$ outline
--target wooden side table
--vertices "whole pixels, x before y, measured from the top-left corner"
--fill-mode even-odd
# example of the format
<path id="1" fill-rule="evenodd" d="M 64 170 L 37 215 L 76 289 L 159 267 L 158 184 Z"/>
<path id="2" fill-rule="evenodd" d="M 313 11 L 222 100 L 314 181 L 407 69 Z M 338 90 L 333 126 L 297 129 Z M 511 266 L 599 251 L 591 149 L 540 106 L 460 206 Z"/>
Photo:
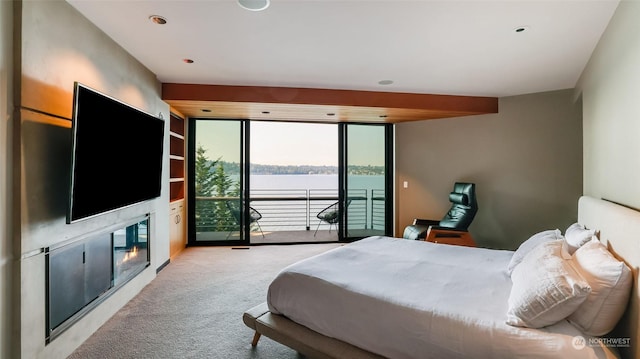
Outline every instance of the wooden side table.
<path id="1" fill-rule="evenodd" d="M 452 230 L 442 229 L 441 228 L 435 229 L 429 228 L 426 236 L 425 241 L 436 243 L 448 244 L 453 245 L 459 245 L 472 247 L 476 247 L 476 244 L 469 232 L 464 232 Z"/>

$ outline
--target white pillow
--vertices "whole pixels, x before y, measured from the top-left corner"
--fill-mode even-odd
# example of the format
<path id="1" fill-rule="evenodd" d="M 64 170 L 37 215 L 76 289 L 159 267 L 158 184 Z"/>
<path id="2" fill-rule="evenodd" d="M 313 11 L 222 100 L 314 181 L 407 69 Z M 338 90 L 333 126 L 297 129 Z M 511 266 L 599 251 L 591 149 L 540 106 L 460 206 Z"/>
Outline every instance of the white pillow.
<path id="1" fill-rule="evenodd" d="M 593 238 L 597 238 L 595 229 L 586 229 L 584 225 L 577 223 L 575 223 L 570 226 L 567 229 L 564 236 L 568 246 L 569 253 L 572 254 L 579 248 Z"/>
<path id="2" fill-rule="evenodd" d="M 531 250 L 537 246 L 538 244 L 553 240 L 559 240 L 563 238 L 559 229 L 553 230 L 548 230 L 537 233 L 533 235 L 519 246 L 517 250 L 514 253 L 508 265 L 507 270 L 510 275 L 513 270 Z"/>
<path id="3" fill-rule="evenodd" d="M 630 268 L 623 262 L 616 259 L 598 239 L 592 239 L 577 250 L 574 255 L 574 261 L 578 264 L 577 268 L 593 289 L 586 300 L 574 313 L 569 316 L 568 320 L 586 334 L 594 336 L 602 336 L 612 331 L 626 309 L 632 285 L 632 274 Z"/>
<path id="4" fill-rule="evenodd" d="M 562 254 L 562 241 L 549 241 L 540 244 L 527 254 L 520 264 L 515 268 L 511 276 L 513 284 L 508 301 L 507 324 L 520 327 L 539 328 L 553 324 L 564 319 L 571 314 L 585 301 L 591 290 L 588 283 L 576 270 L 571 259 L 565 259 Z"/>

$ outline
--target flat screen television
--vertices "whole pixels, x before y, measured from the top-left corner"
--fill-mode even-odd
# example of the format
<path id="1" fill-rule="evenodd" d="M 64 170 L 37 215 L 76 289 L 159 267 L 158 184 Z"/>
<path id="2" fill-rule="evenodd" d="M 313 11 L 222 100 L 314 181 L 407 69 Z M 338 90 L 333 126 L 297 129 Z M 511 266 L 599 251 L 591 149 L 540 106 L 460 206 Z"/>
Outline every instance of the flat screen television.
<path id="1" fill-rule="evenodd" d="M 70 223 L 116 210 L 160 196 L 163 158 L 164 120 L 156 117 L 76 82 L 74 86 L 74 98 L 72 124 L 72 161 L 70 181 L 70 194 L 66 221 Z"/>

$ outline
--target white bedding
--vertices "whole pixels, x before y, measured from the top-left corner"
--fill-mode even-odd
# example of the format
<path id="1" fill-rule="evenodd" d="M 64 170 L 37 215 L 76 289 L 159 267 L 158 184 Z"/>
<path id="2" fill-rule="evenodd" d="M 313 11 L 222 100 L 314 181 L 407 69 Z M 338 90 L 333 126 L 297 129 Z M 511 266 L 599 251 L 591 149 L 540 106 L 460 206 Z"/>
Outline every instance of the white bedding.
<path id="1" fill-rule="evenodd" d="M 374 353 L 391 358 L 611 358 L 617 357 L 610 349 L 596 345 L 565 320 L 543 329 L 516 328 L 505 324 L 511 281 L 506 270 L 513 252 L 437 244 L 384 237 L 370 237 L 302 261 L 285 268 L 274 280 L 269 287 L 267 302 L 271 313 L 280 314 L 321 334 L 341 340 Z M 585 348 L 578 349 L 574 346 L 575 336 L 583 336 L 587 342 Z"/>

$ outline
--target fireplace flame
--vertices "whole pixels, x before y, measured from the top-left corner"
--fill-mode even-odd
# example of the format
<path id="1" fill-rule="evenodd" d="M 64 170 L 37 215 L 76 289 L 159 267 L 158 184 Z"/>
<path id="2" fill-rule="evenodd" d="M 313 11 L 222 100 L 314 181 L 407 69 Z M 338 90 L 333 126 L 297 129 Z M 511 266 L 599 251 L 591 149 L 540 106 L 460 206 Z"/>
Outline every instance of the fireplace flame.
<path id="1" fill-rule="evenodd" d="M 137 257 L 138 253 L 138 248 L 139 247 L 135 246 L 130 251 L 125 254 L 122 260 L 122 263 L 124 263 L 131 259 L 133 259 Z"/>

